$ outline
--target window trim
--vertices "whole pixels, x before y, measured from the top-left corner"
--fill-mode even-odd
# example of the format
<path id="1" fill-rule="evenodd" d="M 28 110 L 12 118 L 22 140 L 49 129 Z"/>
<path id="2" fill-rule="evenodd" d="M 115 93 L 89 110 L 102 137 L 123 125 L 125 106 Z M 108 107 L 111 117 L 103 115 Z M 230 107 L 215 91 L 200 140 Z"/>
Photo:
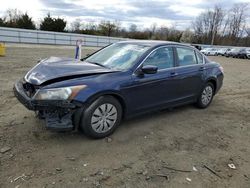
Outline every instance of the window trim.
<path id="1" fill-rule="evenodd" d="M 205 59 L 204 55 L 197 50 L 191 47 L 185 46 L 180 46 L 176 45 L 174 46 L 173 46 L 175 50 L 176 60 L 176 68 L 187 67 L 200 65 L 204 65 L 205 63 Z M 200 53 L 201 54 L 203 58 L 203 62 L 202 64 L 198 64 L 198 63 L 197 59 L 196 60 L 197 63 L 195 64 L 180 66 L 178 59 L 177 49 L 175 48 L 184 48 L 189 49 L 194 51 L 195 55 L 196 59 L 198 57 L 196 57 L 196 53 Z"/>
<path id="2" fill-rule="evenodd" d="M 199 53 L 197 50 L 193 50 L 195 51 L 195 54 L 198 66 L 199 65 L 204 64 L 204 58 L 203 54 Z M 198 63 L 198 55 L 201 55 L 202 57 L 202 63 L 200 63 L 202 64 Z"/>
<path id="3" fill-rule="evenodd" d="M 177 67 L 181 67 L 192 66 L 199 65 L 197 59 L 195 51 L 195 49 L 189 47 L 183 46 L 177 46 L 175 47 L 176 51 L 176 55 Z M 178 48 L 187 49 L 191 51 L 193 51 L 195 58 L 196 63 L 195 64 L 185 65 L 180 65 L 179 60 L 177 49 Z"/>

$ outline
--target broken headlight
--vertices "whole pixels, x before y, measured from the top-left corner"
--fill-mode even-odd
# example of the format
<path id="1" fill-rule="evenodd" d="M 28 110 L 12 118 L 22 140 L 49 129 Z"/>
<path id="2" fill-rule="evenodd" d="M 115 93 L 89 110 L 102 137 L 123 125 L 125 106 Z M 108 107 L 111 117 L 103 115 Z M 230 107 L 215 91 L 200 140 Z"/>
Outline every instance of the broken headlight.
<path id="1" fill-rule="evenodd" d="M 45 89 L 38 90 L 36 94 L 34 95 L 34 99 L 37 100 L 70 100 L 74 98 L 79 92 L 81 90 L 87 87 L 86 85 L 81 85 L 79 86 L 65 87 L 61 88 Z"/>

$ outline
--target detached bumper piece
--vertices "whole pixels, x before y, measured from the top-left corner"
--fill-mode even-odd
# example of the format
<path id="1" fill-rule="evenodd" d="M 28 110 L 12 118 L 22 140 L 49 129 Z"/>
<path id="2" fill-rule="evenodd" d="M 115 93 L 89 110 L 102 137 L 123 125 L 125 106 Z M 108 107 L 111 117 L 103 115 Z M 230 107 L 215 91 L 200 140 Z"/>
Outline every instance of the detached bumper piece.
<path id="1" fill-rule="evenodd" d="M 25 90 L 21 81 L 20 81 L 15 84 L 15 85 L 13 89 L 16 97 L 26 108 L 30 110 L 42 112 L 46 122 L 46 126 L 48 129 L 55 130 L 60 131 L 58 130 L 64 131 L 73 129 L 72 119 L 72 115 L 74 110 L 76 107 L 76 105 L 66 100 L 35 100 L 31 98 L 27 95 Z"/>

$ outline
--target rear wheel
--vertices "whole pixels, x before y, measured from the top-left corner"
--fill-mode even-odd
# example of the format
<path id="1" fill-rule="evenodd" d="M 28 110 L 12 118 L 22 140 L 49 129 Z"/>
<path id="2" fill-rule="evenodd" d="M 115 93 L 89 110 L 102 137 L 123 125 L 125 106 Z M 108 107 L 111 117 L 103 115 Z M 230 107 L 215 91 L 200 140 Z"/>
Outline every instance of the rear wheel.
<path id="1" fill-rule="evenodd" d="M 212 101 L 214 94 L 214 86 L 213 84 L 209 82 L 210 83 L 207 83 L 200 94 L 200 95 L 197 101 L 196 105 L 200 108 L 207 108 L 210 104 Z"/>
<path id="2" fill-rule="evenodd" d="M 120 124 L 122 115 L 122 109 L 121 105 L 118 100 L 111 96 L 102 96 L 93 102 L 83 113 L 82 120 L 81 118 L 80 126 L 86 135 L 91 137 L 94 138 L 102 138 L 108 136 L 113 133 L 116 128 Z"/>

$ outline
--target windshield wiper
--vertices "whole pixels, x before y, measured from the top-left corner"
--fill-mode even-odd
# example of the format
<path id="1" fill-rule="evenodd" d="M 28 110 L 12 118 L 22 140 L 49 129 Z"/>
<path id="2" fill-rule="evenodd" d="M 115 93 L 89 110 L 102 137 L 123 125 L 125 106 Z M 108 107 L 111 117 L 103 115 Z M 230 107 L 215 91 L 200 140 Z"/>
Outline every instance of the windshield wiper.
<path id="1" fill-rule="evenodd" d="M 110 68 L 106 66 L 96 62 L 92 62 L 86 61 L 89 63 L 97 65 L 102 67 L 107 68 L 109 69 Z"/>

